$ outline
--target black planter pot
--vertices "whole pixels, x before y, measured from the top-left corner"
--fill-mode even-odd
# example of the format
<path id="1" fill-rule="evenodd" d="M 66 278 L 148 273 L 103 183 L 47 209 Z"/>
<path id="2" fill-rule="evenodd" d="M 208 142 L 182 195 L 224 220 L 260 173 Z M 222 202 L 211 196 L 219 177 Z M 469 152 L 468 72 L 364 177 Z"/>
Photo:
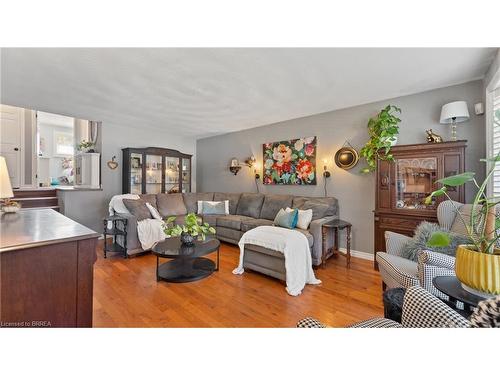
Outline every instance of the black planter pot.
<path id="1" fill-rule="evenodd" d="M 195 238 L 191 235 L 188 233 L 182 233 L 180 237 L 181 241 L 182 244 L 186 246 L 194 246 Z"/>

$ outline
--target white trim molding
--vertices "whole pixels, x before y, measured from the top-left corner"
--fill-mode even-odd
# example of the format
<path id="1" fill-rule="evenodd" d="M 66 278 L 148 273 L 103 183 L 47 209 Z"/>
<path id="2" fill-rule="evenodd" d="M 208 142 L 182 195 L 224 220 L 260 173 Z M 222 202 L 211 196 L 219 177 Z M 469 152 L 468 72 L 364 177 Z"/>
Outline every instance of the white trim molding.
<path id="1" fill-rule="evenodd" d="M 363 259 L 371 261 L 375 260 L 374 259 L 374 254 L 355 250 L 350 249 L 352 250 L 350 252 L 352 257 Z M 347 250 L 344 248 L 339 248 L 339 250 L 341 253 L 346 254 Z"/>

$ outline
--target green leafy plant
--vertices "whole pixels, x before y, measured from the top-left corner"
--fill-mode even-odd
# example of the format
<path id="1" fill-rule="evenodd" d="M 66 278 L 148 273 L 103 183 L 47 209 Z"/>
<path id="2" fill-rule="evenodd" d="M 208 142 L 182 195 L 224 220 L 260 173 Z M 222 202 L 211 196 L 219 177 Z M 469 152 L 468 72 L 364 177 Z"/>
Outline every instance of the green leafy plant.
<path id="1" fill-rule="evenodd" d="M 207 234 L 215 234 L 216 230 L 207 223 L 201 224 L 201 220 L 193 213 L 191 213 L 185 216 L 185 224 L 181 225 L 175 225 L 173 224 L 176 218 L 175 216 L 169 217 L 164 221 L 163 227 L 164 233 L 168 236 L 173 237 L 177 237 L 183 234 L 188 234 L 194 237 L 201 237 L 204 241 Z"/>
<path id="2" fill-rule="evenodd" d="M 79 151 L 91 149 L 95 146 L 95 143 L 89 141 L 83 140 L 77 146 L 77 150 Z"/>
<path id="3" fill-rule="evenodd" d="M 362 169 L 360 173 L 370 173 L 376 169 L 377 159 L 383 160 L 394 161 L 393 157 L 390 152 L 391 148 L 391 142 L 394 136 L 399 135 L 399 123 L 402 121 L 395 114 L 401 113 L 401 109 L 393 105 L 389 105 L 380 111 L 377 116 L 370 118 L 367 127 L 370 138 L 360 151 L 360 155 L 365 158 L 368 165 L 367 167 Z"/>
<path id="4" fill-rule="evenodd" d="M 481 159 L 481 161 L 491 163 L 492 165 L 486 177 L 480 186 L 477 181 L 473 172 L 467 172 L 438 180 L 437 182 L 443 185 L 440 189 L 433 191 L 425 200 L 425 204 L 431 204 L 434 198 L 441 196 L 446 196 L 449 200 L 453 202 L 447 192 L 450 187 L 455 188 L 463 185 L 467 183 L 473 183 L 478 189 L 477 193 L 473 200 L 470 218 L 465 217 L 455 205 L 455 211 L 467 230 L 467 235 L 472 243 L 471 248 L 476 251 L 488 254 L 500 254 L 500 250 L 496 244 L 499 239 L 500 219 L 496 217 L 496 207 L 500 202 L 500 197 L 488 197 L 486 194 L 486 188 L 494 173 L 496 164 L 500 161 L 500 152 L 497 156 L 489 159 Z M 426 244 L 430 247 L 440 247 L 447 246 L 450 242 L 450 238 L 448 234 L 443 232 L 435 232 L 430 238 Z"/>

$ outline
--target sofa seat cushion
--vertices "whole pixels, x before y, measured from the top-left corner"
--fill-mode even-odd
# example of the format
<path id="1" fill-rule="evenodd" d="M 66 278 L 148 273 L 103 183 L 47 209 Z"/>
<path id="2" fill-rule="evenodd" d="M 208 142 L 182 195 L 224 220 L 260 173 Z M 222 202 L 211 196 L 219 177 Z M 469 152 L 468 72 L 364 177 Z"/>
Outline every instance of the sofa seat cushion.
<path id="1" fill-rule="evenodd" d="M 236 230 L 241 230 L 241 224 L 244 219 L 247 219 L 247 217 L 239 215 L 223 215 L 225 216 L 221 216 L 216 219 L 216 223 L 217 227 L 221 227 L 228 228 Z"/>
<path id="2" fill-rule="evenodd" d="M 185 215 L 187 214 L 186 206 L 185 206 L 182 194 L 178 193 L 170 194 L 160 193 L 162 194 L 157 194 L 157 204 L 158 210 L 162 217 L 176 216 Z"/>
<path id="3" fill-rule="evenodd" d="M 314 238 L 311 233 L 307 230 L 302 229 L 298 228 L 293 229 L 297 231 L 298 231 L 304 234 L 306 237 L 308 241 L 309 247 L 312 247 L 314 243 Z"/>
<path id="4" fill-rule="evenodd" d="M 266 194 L 264 200 L 261 210 L 260 214 L 260 218 L 263 219 L 274 220 L 280 209 L 285 209 L 292 206 L 293 197 L 290 195 L 286 195 Z"/>
<path id="5" fill-rule="evenodd" d="M 239 200 L 237 209 L 236 214 L 239 215 L 251 217 L 255 218 L 259 218 L 262 206 L 264 199 L 264 195 L 257 193 L 242 193 Z"/>
<path id="6" fill-rule="evenodd" d="M 183 196 L 184 203 L 188 213 L 198 213 L 197 210 L 198 207 L 197 202 L 200 201 L 212 201 L 214 196 L 214 193 L 202 193 L 198 192 L 196 193 L 186 193 L 182 194 Z"/>
<path id="7" fill-rule="evenodd" d="M 203 223 L 208 223 L 210 226 L 215 227 L 217 224 L 217 218 L 224 217 L 227 215 L 207 214 L 209 215 L 199 215 L 202 217 Z"/>
<path id="8" fill-rule="evenodd" d="M 241 231 L 245 232 L 249 230 L 253 229 L 259 226 L 263 226 L 267 225 L 271 226 L 273 225 L 273 221 L 265 219 L 245 218 L 241 223 Z"/>
<path id="9" fill-rule="evenodd" d="M 236 214 L 238 204 L 241 194 L 239 193 L 225 193 L 215 192 L 214 195 L 213 200 L 216 201 L 223 201 L 228 200 L 229 202 L 229 214 L 234 215 Z"/>
<path id="10" fill-rule="evenodd" d="M 240 240 L 243 234 L 241 231 L 229 228 L 221 227 L 217 227 L 216 230 L 217 230 L 216 234 L 217 238 L 231 242 L 236 243 Z"/>

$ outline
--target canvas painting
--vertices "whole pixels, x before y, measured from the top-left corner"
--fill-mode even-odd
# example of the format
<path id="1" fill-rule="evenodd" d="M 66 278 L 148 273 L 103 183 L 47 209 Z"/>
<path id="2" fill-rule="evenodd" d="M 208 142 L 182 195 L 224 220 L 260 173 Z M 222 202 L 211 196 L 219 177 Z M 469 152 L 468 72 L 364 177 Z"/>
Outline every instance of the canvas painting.
<path id="1" fill-rule="evenodd" d="M 297 185 L 316 185 L 316 148 L 317 144 L 316 137 L 307 137 L 292 140 L 268 143 L 263 145 L 263 162 L 264 166 L 263 183 L 270 185 L 276 184 Z"/>

